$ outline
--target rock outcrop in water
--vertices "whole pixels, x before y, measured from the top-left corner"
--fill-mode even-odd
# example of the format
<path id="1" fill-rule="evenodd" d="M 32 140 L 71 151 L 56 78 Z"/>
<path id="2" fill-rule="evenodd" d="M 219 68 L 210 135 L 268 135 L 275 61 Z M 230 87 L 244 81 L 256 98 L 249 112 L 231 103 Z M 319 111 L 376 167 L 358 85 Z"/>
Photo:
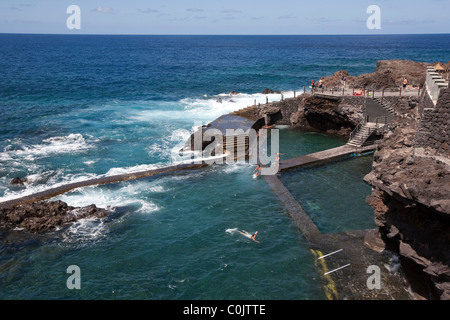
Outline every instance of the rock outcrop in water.
<path id="1" fill-rule="evenodd" d="M 267 88 L 265 89 L 260 93 L 265 94 L 279 94 L 282 92 L 280 91 L 275 91 L 271 89 Z"/>
<path id="2" fill-rule="evenodd" d="M 25 204 L 9 208 L 0 208 L 0 227 L 11 229 L 22 229 L 32 233 L 54 230 L 66 224 L 71 223 L 83 218 L 93 218 L 91 217 L 104 218 L 111 212 L 105 209 L 98 208 L 93 204 L 89 206 L 80 208 L 72 207 L 61 201 L 52 201 L 50 202 L 36 202 L 29 204 Z"/>
<path id="3" fill-rule="evenodd" d="M 450 299 L 450 174 L 450 160 L 445 145 L 449 142 L 450 116 L 450 88 L 442 91 L 436 108 L 424 109 L 422 104 L 426 104 L 427 94 L 425 93 L 417 107 L 403 108 L 403 114 L 397 113 L 395 131 L 385 136 L 374 156 L 373 170 L 363 179 L 374 188 L 367 201 L 375 210 L 375 220 L 381 238 L 389 249 L 396 251 L 400 256 L 411 281 L 412 289 L 422 299 Z M 427 116 L 430 112 L 434 117 Z"/>

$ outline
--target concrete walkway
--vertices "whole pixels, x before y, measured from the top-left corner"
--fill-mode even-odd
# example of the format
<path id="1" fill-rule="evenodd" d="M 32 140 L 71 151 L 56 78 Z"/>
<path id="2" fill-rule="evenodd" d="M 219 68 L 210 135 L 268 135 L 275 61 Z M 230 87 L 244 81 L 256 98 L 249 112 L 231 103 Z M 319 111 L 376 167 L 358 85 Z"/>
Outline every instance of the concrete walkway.
<path id="1" fill-rule="evenodd" d="M 305 213 L 303 209 L 284 185 L 278 178 L 276 175 L 267 175 L 263 177 L 274 193 L 282 203 L 289 215 L 294 221 L 296 225 L 299 229 L 303 236 L 310 242 L 316 237 L 321 234 L 319 230 L 309 216 Z"/>
<path id="2" fill-rule="evenodd" d="M 346 88 L 343 92 L 342 88 L 336 90 L 316 88 L 313 94 L 318 96 L 322 95 L 338 97 L 341 96 L 363 96 L 371 98 L 382 97 L 388 97 L 411 96 L 419 96 L 422 90 L 414 89 L 409 88 L 404 91 L 399 88 L 394 91 L 380 91 L 366 90 L 366 94 L 358 94 L 357 90 Z"/>
<path id="3" fill-rule="evenodd" d="M 280 161 L 280 171 L 284 171 L 302 166 L 315 164 L 320 162 L 333 160 L 357 154 L 374 150 L 376 147 L 375 145 L 365 146 L 367 147 L 358 148 L 346 144 L 342 146 L 302 156 L 286 160 Z"/>
<path id="4" fill-rule="evenodd" d="M 276 175 L 265 175 L 264 178 L 274 193 L 281 202 L 289 215 L 297 226 L 304 237 L 310 242 L 312 242 L 314 238 L 321 235 L 320 231 L 309 216 L 305 212 L 299 203 L 295 199 L 289 191 L 279 179 Z M 370 146 L 363 148 L 357 148 L 347 145 L 338 147 L 286 160 L 280 162 L 280 172 L 303 166 L 315 164 L 322 162 L 329 161 L 366 152 L 373 150 L 375 146 Z"/>

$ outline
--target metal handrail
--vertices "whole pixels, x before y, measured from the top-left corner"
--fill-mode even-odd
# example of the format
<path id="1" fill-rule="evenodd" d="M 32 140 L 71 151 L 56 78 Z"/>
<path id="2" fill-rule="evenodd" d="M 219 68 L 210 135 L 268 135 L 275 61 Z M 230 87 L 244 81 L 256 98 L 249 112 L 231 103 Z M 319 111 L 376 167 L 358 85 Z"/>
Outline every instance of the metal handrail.
<path id="1" fill-rule="evenodd" d="M 364 116 L 363 120 L 359 123 L 358 124 L 355 128 L 355 129 L 351 132 L 349 140 L 350 142 L 353 138 L 362 127 L 367 123 L 367 118 L 369 117 L 365 116 Z"/>

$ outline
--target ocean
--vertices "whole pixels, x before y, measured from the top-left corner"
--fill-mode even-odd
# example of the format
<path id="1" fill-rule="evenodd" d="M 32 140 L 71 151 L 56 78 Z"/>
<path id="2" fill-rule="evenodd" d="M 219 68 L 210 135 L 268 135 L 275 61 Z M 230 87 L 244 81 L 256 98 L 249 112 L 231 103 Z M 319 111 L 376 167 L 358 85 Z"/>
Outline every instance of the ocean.
<path id="1" fill-rule="evenodd" d="M 0 34 L 0 201 L 12 199 L 63 184 L 97 177 L 164 167 L 181 161 L 179 151 L 195 128 L 225 114 L 259 102 L 280 100 L 280 94 L 267 95 L 260 93 L 266 88 L 284 92 L 284 98 L 307 89 L 310 82 L 344 69 L 352 75 L 373 72 L 378 60 L 401 59 L 429 62 L 450 60 L 450 35 L 300 36 L 129 36 Z M 308 245 L 264 180 L 251 178 L 254 167 L 249 164 L 211 166 L 196 170 L 109 185 L 82 188 L 57 197 L 72 206 L 96 205 L 115 209 L 105 220 L 85 219 L 46 235 L 27 235 L 19 231 L 0 231 L 0 299 L 197 300 L 207 299 L 296 300 L 326 300 L 321 279 L 318 274 Z M 371 156 L 292 171 L 281 179 L 324 234 L 375 227 L 373 211 L 364 201 L 372 189 L 361 180 L 371 169 Z M 321 133 L 280 127 L 280 151 L 287 158 L 310 153 L 345 144 L 346 140 Z M 69 266 L 77 266 L 81 272 L 81 289 L 71 289 L 67 286 Z M 242 236 L 238 230 L 259 231 L 259 244 Z M 25 186 L 14 186 L 9 183 L 15 177 L 27 178 Z"/>

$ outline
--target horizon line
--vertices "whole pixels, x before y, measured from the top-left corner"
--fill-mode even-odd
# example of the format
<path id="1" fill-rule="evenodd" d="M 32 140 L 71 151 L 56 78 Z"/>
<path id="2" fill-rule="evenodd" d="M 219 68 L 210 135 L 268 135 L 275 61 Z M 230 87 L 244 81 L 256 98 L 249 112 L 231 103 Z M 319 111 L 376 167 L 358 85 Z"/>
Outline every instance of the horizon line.
<path id="1" fill-rule="evenodd" d="M 371 33 L 358 33 L 350 34 L 352 33 L 332 34 L 177 34 L 173 33 L 163 34 L 164 33 L 158 34 L 130 33 L 122 33 L 124 34 L 116 33 L 79 33 L 75 32 L 69 33 L 44 33 L 22 32 L 0 32 L 0 35 L 65 35 L 72 35 L 95 36 L 384 36 L 407 35 L 450 35 L 450 32 L 438 33 Z"/>

